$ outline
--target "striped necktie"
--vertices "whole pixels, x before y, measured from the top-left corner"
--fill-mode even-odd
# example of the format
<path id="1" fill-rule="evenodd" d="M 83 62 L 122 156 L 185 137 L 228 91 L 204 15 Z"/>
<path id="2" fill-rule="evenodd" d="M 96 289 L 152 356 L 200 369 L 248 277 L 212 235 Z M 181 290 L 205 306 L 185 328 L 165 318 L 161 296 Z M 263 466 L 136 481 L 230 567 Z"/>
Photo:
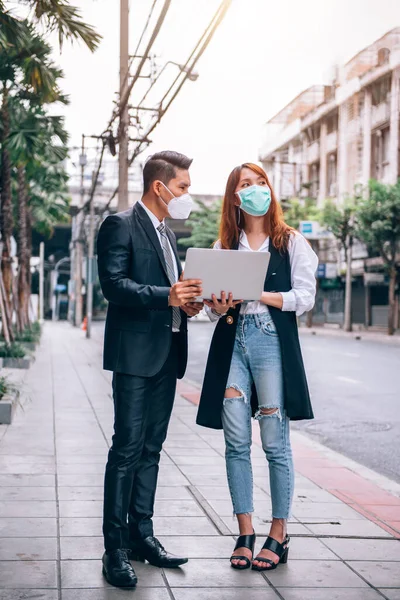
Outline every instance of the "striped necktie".
<path id="1" fill-rule="evenodd" d="M 175 284 L 176 280 L 174 266 L 174 261 L 172 253 L 170 247 L 164 223 L 160 223 L 160 224 L 157 228 L 160 234 L 162 248 L 166 265 L 167 273 L 171 286 Z M 181 316 L 179 307 L 172 307 L 172 325 L 173 329 L 178 330 L 180 329 L 181 321 Z"/>

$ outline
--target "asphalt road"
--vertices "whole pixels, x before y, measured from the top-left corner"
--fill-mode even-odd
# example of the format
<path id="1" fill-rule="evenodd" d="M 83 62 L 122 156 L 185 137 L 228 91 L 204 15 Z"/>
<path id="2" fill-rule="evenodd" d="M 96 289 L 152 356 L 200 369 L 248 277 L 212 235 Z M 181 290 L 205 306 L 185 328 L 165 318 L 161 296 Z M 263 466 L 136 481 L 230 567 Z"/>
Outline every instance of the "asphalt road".
<path id="1" fill-rule="evenodd" d="M 311 336 L 307 335 L 300 336 L 315 416 L 313 421 L 293 422 L 292 427 L 301 430 L 327 446 L 390 478 L 400 482 L 400 348 L 382 343 L 319 335 Z M 186 377 L 198 383 L 202 382 L 209 345 L 214 325 L 203 321 L 190 322 L 189 339 L 189 363 Z"/>

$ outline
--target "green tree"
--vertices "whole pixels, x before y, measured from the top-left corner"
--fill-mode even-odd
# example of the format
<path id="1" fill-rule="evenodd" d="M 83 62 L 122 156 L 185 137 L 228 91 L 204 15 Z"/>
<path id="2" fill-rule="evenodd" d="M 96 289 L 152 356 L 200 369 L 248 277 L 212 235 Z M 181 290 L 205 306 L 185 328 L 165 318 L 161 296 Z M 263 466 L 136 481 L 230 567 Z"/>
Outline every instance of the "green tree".
<path id="1" fill-rule="evenodd" d="M 51 165 L 59 163 L 66 158 L 67 153 L 66 144 L 69 139 L 61 117 L 45 115 L 43 108 L 34 106 L 27 109 L 21 106 L 15 112 L 18 127 L 10 134 L 8 145 L 13 162 L 16 166 L 17 172 L 18 255 L 18 318 L 20 331 L 29 325 L 29 304 L 31 280 L 30 272 L 32 216 L 30 202 L 30 177 L 34 177 L 34 171 L 43 164 Z"/>
<path id="2" fill-rule="evenodd" d="M 295 198 L 282 202 L 282 206 L 284 213 L 285 222 L 290 226 L 298 230 L 301 221 L 306 221 L 310 220 L 317 221 L 319 220 L 319 213 L 315 199 L 307 197 L 303 199 Z"/>
<path id="3" fill-rule="evenodd" d="M 316 204 L 316 199 L 309 197 L 303 198 L 305 199 L 293 198 L 282 202 L 282 206 L 284 214 L 284 219 L 287 224 L 295 229 L 299 229 L 301 221 L 314 221 L 318 222 L 320 217 L 319 211 Z M 307 313 L 306 323 L 307 327 L 312 327 L 314 310 L 313 309 Z M 318 240 L 310 240 L 310 243 L 314 251 L 318 254 L 319 248 Z"/>
<path id="4" fill-rule="evenodd" d="M 331 200 L 326 201 L 321 212 L 320 220 L 334 236 L 340 248 L 344 250 L 346 262 L 345 308 L 344 313 L 344 331 L 352 332 L 351 306 L 352 292 L 352 252 L 355 233 L 355 221 L 356 207 L 359 197 L 352 199 L 347 199 L 342 205 L 338 205 Z"/>
<path id="5" fill-rule="evenodd" d="M 73 6 L 66 0 L 21 0 L 20 3 L 25 5 L 30 11 L 30 21 L 32 25 L 40 25 L 48 32 L 57 32 L 60 48 L 61 50 L 64 40 L 81 41 L 92 51 L 97 48 L 102 38 L 93 27 L 83 21 L 78 8 Z M 6 49 L 11 46 L 23 48 L 26 42 L 25 22 L 17 18 L 9 8 L 14 3 L 0 0 L 0 49 Z"/>
<path id="6" fill-rule="evenodd" d="M 62 76 L 62 72 L 56 68 L 51 59 L 51 48 L 35 31 L 32 26 L 21 22 L 21 26 L 24 30 L 26 37 L 26 42 L 23 48 L 8 47 L 0 53 L 0 81 L 1 85 L 0 94 L 0 121 L 1 171 L 0 175 L 1 195 L 1 232 L 3 245 L 2 254 L 2 274 L 5 291 L 5 303 L 8 316 L 11 320 L 12 308 L 12 287 L 13 281 L 11 251 L 11 240 L 14 224 L 12 206 L 12 199 L 11 178 L 13 165 L 10 154 L 10 145 L 12 129 L 18 134 L 21 125 L 18 120 L 23 111 L 24 107 L 35 106 L 60 100 L 65 101 L 58 86 L 58 79 Z M 30 143 L 34 143 L 34 134 L 29 133 Z"/>
<path id="7" fill-rule="evenodd" d="M 386 185 L 371 179 L 369 186 L 369 196 L 360 202 L 357 211 L 357 236 L 370 248 L 378 252 L 382 259 L 386 270 L 389 275 L 389 301 L 388 334 L 393 336 L 395 319 L 395 293 L 398 273 L 396 252 L 398 254 L 400 243 L 400 180 L 394 185 Z"/>
<path id="8" fill-rule="evenodd" d="M 187 225 L 191 228 L 191 236 L 179 240 L 179 244 L 186 247 L 193 246 L 191 247 L 207 248 L 213 245 L 213 243 L 217 240 L 221 215 L 222 201 L 218 201 L 214 203 L 209 207 L 202 201 L 196 200 L 198 207 L 192 214 L 191 218 L 187 221 Z"/>

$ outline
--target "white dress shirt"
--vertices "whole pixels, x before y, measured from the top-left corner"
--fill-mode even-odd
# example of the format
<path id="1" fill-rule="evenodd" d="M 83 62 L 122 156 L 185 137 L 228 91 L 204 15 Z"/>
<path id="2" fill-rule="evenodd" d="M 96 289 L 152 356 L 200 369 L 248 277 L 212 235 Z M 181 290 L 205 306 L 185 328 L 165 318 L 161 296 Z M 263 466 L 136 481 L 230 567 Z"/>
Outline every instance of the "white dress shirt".
<path id="1" fill-rule="evenodd" d="M 315 275 L 318 264 L 318 258 L 305 238 L 300 233 L 296 232 L 291 234 L 288 247 L 289 256 L 291 268 L 291 278 L 292 290 L 285 292 L 279 292 L 282 296 L 283 300 L 282 311 L 293 311 L 298 316 L 312 309 L 315 301 L 316 287 L 316 280 Z M 240 314 L 258 314 L 268 312 L 268 306 L 260 301 L 254 301 L 250 302 L 245 302 L 241 304 Z M 253 251 L 249 244 L 246 233 L 242 231 L 240 237 L 238 251 Z M 268 251 L 269 247 L 269 238 L 267 237 L 261 246 L 257 251 Z M 206 307 L 209 318 L 214 321 L 220 317 Z M 219 239 L 214 245 L 214 249 L 221 249 L 221 243 Z"/>
<path id="2" fill-rule="evenodd" d="M 153 212 L 149 210 L 145 204 L 139 199 L 139 203 L 146 212 L 150 219 L 155 229 L 162 249 L 161 236 L 160 232 L 157 229 L 161 222 L 159 220 L 154 214 Z M 169 248 L 172 256 L 175 279 L 176 283 L 178 280 L 178 268 L 174 252 L 171 245 L 168 236 L 167 238 Z M 175 332 L 179 332 L 178 329 L 173 328 L 172 331 Z"/>

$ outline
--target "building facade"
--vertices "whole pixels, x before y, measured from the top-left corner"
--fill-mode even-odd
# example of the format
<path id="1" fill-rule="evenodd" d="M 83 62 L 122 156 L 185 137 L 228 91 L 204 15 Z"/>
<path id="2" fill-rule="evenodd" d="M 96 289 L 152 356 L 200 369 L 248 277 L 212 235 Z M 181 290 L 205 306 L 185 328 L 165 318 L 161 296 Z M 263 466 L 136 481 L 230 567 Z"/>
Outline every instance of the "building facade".
<path id="1" fill-rule="evenodd" d="M 389 184 L 395 184 L 400 175 L 400 27 L 392 30 L 360 52 L 344 65 L 336 68 L 330 85 L 312 86 L 297 96 L 266 124 L 260 159 L 271 180 L 275 192 L 279 200 L 308 196 L 314 198 L 320 207 L 329 198 L 341 204 L 347 196 L 353 196 L 357 185 L 366 186 L 371 178 Z M 355 248 L 353 267 L 355 275 L 353 313 L 355 321 L 368 325 L 384 325 L 387 313 L 387 287 L 380 259 L 368 257 L 365 249 L 360 245 Z M 336 316 L 332 319 L 339 323 L 341 310 L 340 292 L 338 288 L 331 296 L 336 295 Z M 320 318 L 327 320 L 327 299 L 320 294 L 319 303 L 325 306 Z M 332 260 L 332 252 L 325 252 L 322 257 L 326 262 Z M 367 277 L 370 270 L 382 273 L 378 276 Z"/>

